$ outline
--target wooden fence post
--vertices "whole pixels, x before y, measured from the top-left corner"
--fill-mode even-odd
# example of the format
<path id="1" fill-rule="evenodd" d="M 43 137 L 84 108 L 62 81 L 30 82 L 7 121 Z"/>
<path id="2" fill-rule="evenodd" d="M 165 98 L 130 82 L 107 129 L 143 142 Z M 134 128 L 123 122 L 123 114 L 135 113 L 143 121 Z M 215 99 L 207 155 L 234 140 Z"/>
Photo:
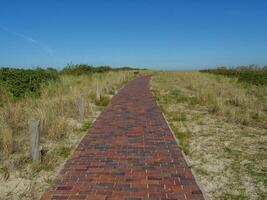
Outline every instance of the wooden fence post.
<path id="1" fill-rule="evenodd" d="M 98 82 L 97 81 L 96 90 L 96 100 L 99 101 L 100 99 L 100 91 Z"/>
<path id="2" fill-rule="evenodd" d="M 85 102 L 84 95 L 82 94 L 80 95 L 79 104 L 79 120 L 81 123 L 84 119 L 85 109 Z"/>
<path id="3" fill-rule="evenodd" d="M 40 148 L 39 150 L 40 142 L 40 120 L 32 120 L 30 121 L 29 122 L 29 132 L 31 147 L 31 151 L 32 159 L 34 163 L 39 163 L 40 161 Z"/>
<path id="4" fill-rule="evenodd" d="M 105 86 L 106 91 L 107 95 L 109 92 L 109 85 L 110 87 L 109 81 L 106 81 Z"/>

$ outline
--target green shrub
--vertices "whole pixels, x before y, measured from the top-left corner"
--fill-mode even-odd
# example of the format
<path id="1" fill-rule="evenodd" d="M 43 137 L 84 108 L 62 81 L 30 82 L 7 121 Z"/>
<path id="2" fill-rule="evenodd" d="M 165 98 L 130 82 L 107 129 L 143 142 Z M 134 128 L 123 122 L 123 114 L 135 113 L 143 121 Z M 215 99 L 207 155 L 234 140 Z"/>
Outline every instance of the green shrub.
<path id="1" fill-rule="evenodd" d="M 102 73 L 110 71 L 115 71 L 132 70 L 139 70 L 136 68 L 125 67 L 117 68 L 112 68 L 109 66 L 101 66 L 95 67 L 91 65 L 85 64 L 80 64 L 72 65 L 74 64 L 70 64 L 63 68 L 60 73 L 64 74 L 79 75 L 90 75 L 93 73 Z"/>
<path id="2" fill-rule="evenodd" d="M 11 93 L 16 98 L 28 96 L 39 96 L 41 93 L 41 86 L 47 82 L 53 80 L 58 80 L 58 74 L 56 71 L 40 69 L 23 69 L 5 68 L 1 68 L 0 71 L 0 88 L 4 88 L 5 89 L 7 93 Z"/>
<path id="3" fill-rule="evenodd" d="M 49 81 L 59 80 L 59 74 L 83 75 L 85 74 L 90 75 L 94 73 L 103 73 L 111 71 L 127 70 L 132 68 L 118 68 L 114 69 L 108 66 L 104 66 L 94 67 L 90 65 L 85 64 L 81 64 L 73 65 L 71 64 L 66 67 L 58 72 L 56 69 L 52 68 L 43 69 L 39 68 L 35 69 L 27 69 L 5 68 L 0 68 L 0 107 L 5 100 L 6 96 L 10 95 L 16 98 L 19 98 L 27 96 L 39 96 L 41 93 L 41 86 Z"/>
<path id="4" fill-rule="evenodd" d="M 243 66 L 235 68 L 230 68 L 222 67 L 215 69 L 200 70 L 200 72 L 212 73 L 212 74 L 228 76 L 229 77 L 236 77 L 240 82 L 257 85 L 266 85 L 267 83 L 267 66 L 261 68 L 254 65 L 250 65 L 252 66 Z"/>
<path id="5" fill-rule="evenodd" d="M 65 146 L 59 146 L 56 150 L 57 155 L 62 156 L 60 157 L 66 158 L 70 155 L 72 148 L 73 147 Z"/>
<path id="6" fill-rule="evenodd" d="M 92 122 L 91 121 L 88 121 L 84 122 L 84 123 L 81 129 L 79 130 L 82 131 L 87 131 L 91 128 L 92 124 Z"/>
<path id="7" fill-rule="evenodd" d="M 2 86 L 0 81 L 0 107 L 3 107 L 4 106 L 4 102 L 5 104 L 10 96 L 10 94 L 3 86 L 3 84 Z"/>
<path id="8" fill-rule="evenodd" d="M 97 106 L 107 106 L 110 100 L 111 99 L 107 96 L 103 95 L 101 95 L 100 100 L 95 102 Z"/>
<path id="9" fill-rule="evenodd" d="M 79 75 L 85 75 L 85 74 L 89 75 L 93 73 L 94 73 L 94 67 L 86 64 L 79 64 L 77 65 L 69 65 L 62 70 L 61 72 L 62 74 Z"/>

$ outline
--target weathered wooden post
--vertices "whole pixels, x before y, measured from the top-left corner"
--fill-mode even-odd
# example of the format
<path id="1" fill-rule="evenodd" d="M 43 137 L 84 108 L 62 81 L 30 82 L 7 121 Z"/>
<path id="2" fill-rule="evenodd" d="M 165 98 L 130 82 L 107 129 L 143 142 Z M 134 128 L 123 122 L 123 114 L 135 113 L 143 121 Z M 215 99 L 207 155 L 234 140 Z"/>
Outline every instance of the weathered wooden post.
<path id="1" fill-rule="evenodd" d="M 99 101 L 100 99 L 100 91 L 98 82 L 97 81 L 96 90 L 96 101 Z"/>
<path id="2" fill-rule="evenodd" d="M 79 101 L 79 120 L 81 123 L 84 119 L 85 109 L 85 102 L 84 95 L 81 93 Z"/>
<path id="3" fill-rule="evenodd" d="M 90 103 L 88 105 L 90 109 L 90 111 L 92 114 L 94 110 L 93 109 L 93 105 L 94 104 Z"/>
<path id="4" fill-rule="evenodd" d="M 40 161 L 40 128 L 40 120 L 30 120 L 28 126 L 29 124 L 29 132 L 31 147 L 31 151 L 32 159 L 34 163 L 39 163 Z"/>
<path id="5" fill-rule="evenodd" d="M 107 94 L 109 93 L 109 85 L 110 85 L 109 81 L 106 81 L 105 85 L 105 89 Z"/>

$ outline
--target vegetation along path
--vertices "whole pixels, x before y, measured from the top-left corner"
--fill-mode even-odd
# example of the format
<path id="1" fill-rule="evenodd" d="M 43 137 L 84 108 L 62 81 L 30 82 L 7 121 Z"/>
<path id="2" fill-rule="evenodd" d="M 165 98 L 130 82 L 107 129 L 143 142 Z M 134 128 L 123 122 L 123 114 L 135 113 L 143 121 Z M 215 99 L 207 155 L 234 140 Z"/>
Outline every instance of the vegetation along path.
<path id="1" fill-rule="evenodd" d="M 190 169 L 187 165 L 182 153 L 175 140 L 156 102 L 149 89 L 149 76 L 144 76 L 129 82 L 127 86 L 120 90 L 118 94 L 114 96 L 109 105 L 96 121 L 90 131 L 83 139 L 71 157 L 66 163 L 56 179 L 50 191 L 44 194 L 42 200 L 51 199 L 123 199 L 127 200 L 160 199 L 164 200 L 171 199 L 203 199 L 202 193 L 195 181 Z"/>

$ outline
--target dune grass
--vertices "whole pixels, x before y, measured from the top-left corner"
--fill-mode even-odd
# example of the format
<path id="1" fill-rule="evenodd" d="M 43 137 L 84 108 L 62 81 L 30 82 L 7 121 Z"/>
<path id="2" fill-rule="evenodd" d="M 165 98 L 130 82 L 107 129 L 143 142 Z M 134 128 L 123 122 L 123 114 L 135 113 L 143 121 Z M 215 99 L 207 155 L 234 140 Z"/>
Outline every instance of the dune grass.
<path id="1" fill-rule="evenodd" d="M 125 70 L 120 71 L 112 71 L 101 73 L 95 73 L 88 75 L 75 75 L 61 74 L 58 81 L 52 81 L 47 83 L 41 90 L 40 96 L 30 96 L 20 99 L 14 99 L 7 95 L 1 94 L 4 102 L 0 109 L 0 199 L 38 199 L 40 195 L 51 183 L 60 166 L 79 142 L 99 114 L 108 103 L 111 97 L 115 94 L 117 90 L 134 77 L 133 72 Z M 28 132 L 28 121 L 31 119 L 39 119 L 43 126 L 41 134 L 41 148 L 42 160 L 39 165 L 33 165 L 31 160 L 29 139 Z M 78 118 L 78 101 L 82 93 L 86 103 L 85 118 L 81 123 Z M 98 83 L 101 98 L 96 100 L 96 89 Z"/>
<path id="2" fill-rule="evenodd" d="M 236 78 L 230 78 L 223 76 L 197 72 L 158 72 L 152 79 L 151 88 L 156 98 L 168 120 L 192 166 L 200 180 L 208 197 L 212 199 L 267 199 L 267 170 L 266 166 L 267 160 L 267 85 L 258 85 L 241 82 Z"/>

